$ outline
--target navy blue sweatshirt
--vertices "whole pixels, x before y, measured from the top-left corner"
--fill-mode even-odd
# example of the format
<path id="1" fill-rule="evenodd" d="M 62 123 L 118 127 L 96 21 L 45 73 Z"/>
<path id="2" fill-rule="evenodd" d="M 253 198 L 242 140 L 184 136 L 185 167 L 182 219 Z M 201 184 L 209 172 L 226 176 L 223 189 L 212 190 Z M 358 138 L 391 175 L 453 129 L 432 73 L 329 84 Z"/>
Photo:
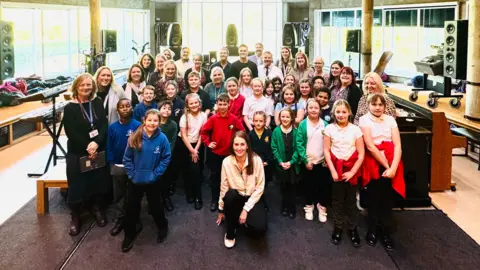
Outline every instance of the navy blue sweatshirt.
<path id="1" fill-rule="evenodd" d="M 262 161 L 267 163 L 268 165 L 273 164 L 274 159 L 271 147 L 271 137 L 272 133 L 269 129 L 264 129 L 264 130 L 260 138 L 259 138 L 254 129 L 249 132 L 249 137 L 251 142 L 252 148 L 252 149 L 257 155 L 261 157 Z"/>
<path id="2" fill-rule="evenodd" d="M 111 165 L 118 164 L 123 164 L 123 158 L 128 141 L 129 136 L 135 132 L 141 124 L 141 123 L 134 119 L 132 119 L 127 123 L 123 124 L 118 121 L 111 124 L 108 128 L 108 132 L 106 154 L 106 159 L 107 163 Z"/>
<path id="3" fill-rule="evenodd" d="M 138 185 L 154 183 L 163 175 L 170 162 L 171 156 L 170 145 L 165 135 L 158 129 L 149 137 L 143 130 L 142 137 L 142 145 L 141 149 L 135 149 L 129 146 L 127 146 L 123 160 L 124 166 L 127 174 L 129 178 L 133 183 Z"/>
<path id="4" fill-rule="evenodd" d="M 153 102 L 148 106 L 143 102 L 142 102 L 138 104 L 137 104 L 134 109 L 133 116 L 134 119 L 140 122 L 142 122 L 146 112 L 150 109 L 158 109 L 158 107 L 157 103 Z"/>

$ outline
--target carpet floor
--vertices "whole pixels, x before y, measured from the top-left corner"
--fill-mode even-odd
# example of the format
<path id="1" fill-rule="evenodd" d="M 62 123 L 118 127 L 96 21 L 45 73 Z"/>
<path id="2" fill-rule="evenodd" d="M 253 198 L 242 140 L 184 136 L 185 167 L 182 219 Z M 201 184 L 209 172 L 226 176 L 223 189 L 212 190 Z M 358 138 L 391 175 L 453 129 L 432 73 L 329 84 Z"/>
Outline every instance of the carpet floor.
<path id="1" fill-rule="evenodd" d="M 300 205 L 297 210 L 299 216 L 294 220 L 282 217 L 279 213 L 280 196 L 278 187 L 271 183 L 267 190 L 267 198 L 270 208 L 268 215 L 269 229 L 266 237 L 262 240 L 253 240 L 248 238 L 243 230 L 238 230 L 235 249 L 228 250 L 223 246 L 224 226 L 215 226 L 216 214 L 209 212 L 207 203 L 201 211 L 194 210 L 192 205 L 186 203 L 180 189 L 173 198 L 176 209 L 168 215 L 170 229 L 168 239 L 162 244 L 156 244 L 156 231 L 153 221 L 143 208 L 141 216 L 144 228 L 136 240 L 132 250 L 125 254 L 120 251 L 123 233 L 115 237 L 110 236 L 108 232 L 112 223 L 103 228 L 96 227 L 89 216 L 85 214 L 82 232 L 77 238 L 68 235 L 69 214 L 66 205 L 59 192 L 50 192 L 50 213 L 42 217 L 37 217 L 35 210 L 35 200 L 30 201 L 12 217 L 0 227 L 0 269 L 105 269 L 308 269 L 476 269 L 480 263 L 480 247 L 442 212 L 437 210 L 413 211 L 395 211 L 394 216 L 398 225 L 398 229 L 394 236 L 397 248 L 395 252 L 387 253 L 379 243 L 376 247 L 367 246 L 363 240 L 366 231 L 363 217 L 360 218 L 360 233 L 362 237 L 362 246 L 358 249 L 352 248 L 345 234 L 342 244 L 335 246 L 329 241 L 333 226 L 331 220 L 325 224 L 304 220 Z M 205 195 L 204 201 L 209 202 L 209 195 Z M 210 194 L 205 186 L 204 194 Z M 110 220 L 114 217 L 109 213 Z"/>

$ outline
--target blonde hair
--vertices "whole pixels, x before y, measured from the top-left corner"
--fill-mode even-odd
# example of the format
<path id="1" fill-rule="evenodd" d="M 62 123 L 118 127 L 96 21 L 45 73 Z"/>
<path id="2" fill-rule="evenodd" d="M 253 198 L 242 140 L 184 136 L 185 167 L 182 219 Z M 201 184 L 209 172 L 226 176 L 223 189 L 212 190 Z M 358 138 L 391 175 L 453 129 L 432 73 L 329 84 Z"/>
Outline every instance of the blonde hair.
<path id="1" fill-rule="evenodd" d="M 308 58 L 304 52 L 300 51 L 295 55 L 295 57 L 294 70 L 298 70 L 299 67 L 297 62 L 299 57 L 303 57 L 305 59 L 304 70 L 310 69 L 309 68 L 309 63 Z"/>
<path id="2" fill-rule="evenodd" d="M 111 76 L 110 88 L 114 88 L 117 87 L 116 82 L 115 84 L 115 79 L 114 75 L 112 71 L 109 67 L 105 66 L 101 66 L 103 67 L 98 68 L 93 77 L 95 82 L 97 85 L 98 87 L 98 78 L 103 70 L 108 70 L 110 72 Z"/>
<path id="3" fill-rule="evenodd" d="M 246 67 L 242 69 L 239 74 L 239 86 L 240 88 L 244 86 L 245 85 L 243 81 L 243 73 L 248 72 L 250 73 L 251 79 L 249 85 L 246 85 L 246 86 L 251 88 L 252 82 L 254 78 L 253 79 L 253 74 L 251 70 L 247 67 Z"/>
<path id="4" fill-rule="evenodd" d="M 92 82 L 92 91 L 89 96 L 89 100 L 91 100 L 95 97 L 97 90 L 96 82 L 95 81 L 91 74 L 87 73 L 83 73 L 83 74 L 78 75 L 73 82 L 69 90 L 72 92 L 72 98 L 75 99 L 78 97 L 78 88 L 81 83 L 86 79 L 90 79 Z"/>
<path id="5" fill-rule="evenodd" d="M 189 103 L 190 99 L 197 99 L 198 103 L 199 102 L 200 109 L 201 111 L 202 103 L 200 96 L 196 93 L 191 93 L 186 95 L 185 100 L 184 117 L 185 115 L 186 127 L 188 133 L 188 114 L 192 113 L 191 112 L 189 107 Z"/>
<path id="6" fill-rule="evenodd" d="M 338 99 L 340 100 L 335 101 L 332 108 L 331 112 L 333 121 L 334 121 L 336 124 L 337 120 L 335 116 L 335 111 L 337 107 L 341 106 L 345 106 L 348 112 L 349 112 L 349 116 L 353 115 L 352 114 L 351 106 L 349 105 L 348 101 L 347 101 L 343 99 Z"/>
<path id="7" fill-rule="evenodd" d="M 385 94 L 385 90 L 383 84 L 383 82 L 381 78 L 377 73 L 373 72 L 368 72 L 364 77 L 362 88 L 364 94 L 369 94 L 366 86 L 366 82 L 367 78 L 369 78 L 373 79 L 376 85 L 378 93 L 383 94 Z"/>

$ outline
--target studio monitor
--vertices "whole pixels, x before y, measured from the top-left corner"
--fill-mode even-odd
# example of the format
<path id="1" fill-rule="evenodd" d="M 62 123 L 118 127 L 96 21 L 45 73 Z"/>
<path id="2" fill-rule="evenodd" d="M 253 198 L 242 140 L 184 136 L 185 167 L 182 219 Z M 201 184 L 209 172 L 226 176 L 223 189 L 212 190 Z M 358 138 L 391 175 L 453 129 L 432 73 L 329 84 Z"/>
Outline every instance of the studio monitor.
<path id="1" fill-rule="evenodd" d="M 444 51 L 444 70 L 443 75 L 447 77 L 466 80 L 467 66 L 468 35 L 468 20 L 458 20 L 456 21 L 445 21 L 444 34 L 445 32 Z"/>
<path id="2" fill-rule="evenodd" d="M 172 47 L 176 46 L 181 47 L 182 45 L 182 34 L 181 27 L 179 23 L 173 23 L 169 26 L 168 35 L 168 46 Z"/>
<path id="3" fill-rule="evenodd" d="M 13 23 L 11 22 L 0 21 L 0 41 L 1 39 L 0 48 L 0 60 L 1 58 L 0 67 L 1 71 L 0 78 L 2 80 L 14 77 L 15 68 L 14 57 L 14 42 Z"/>
<path id="4" fill-rule="evenodd" d="M 215 51 L 209 51 L 209 57 L 210 65 L 218 61 L 220 60 L 218 59 L 217 58 L 217 52 Z"/>
<path id="5" fill-rule="evenodd" d="M 360 53 L 361 44 L 360 46 L 361 38 L 361 30 L 357 29 L 353 30 L 349 30 L 347 31 L 346 46 L 346 52 L 349 52 Z"/>
<path id="6" fill-rule="evenodd" d="M 106 53 L 117 52 L 117 34 L 116 30 L 102 30 L 102 37 L 104 50 Z"/>
<path id="7" fill-rule="evenodd" d="M 234 47 L 238 45 L 238 35 L 237 30 L 235 24 L 230 24 L 227 26 L 226 35 L 226 46 L 230 47 Z"/>
<path id="8" fill-rule="evenodd" d="M 284 27 L 283 28 L 283 33 L 282 37 L 283 42 L 283 46 L 287 46 L 289 47 L 296 46 L 297 44 L 297 35 L 295 27 L 292 23 L 285 23 Z"/>

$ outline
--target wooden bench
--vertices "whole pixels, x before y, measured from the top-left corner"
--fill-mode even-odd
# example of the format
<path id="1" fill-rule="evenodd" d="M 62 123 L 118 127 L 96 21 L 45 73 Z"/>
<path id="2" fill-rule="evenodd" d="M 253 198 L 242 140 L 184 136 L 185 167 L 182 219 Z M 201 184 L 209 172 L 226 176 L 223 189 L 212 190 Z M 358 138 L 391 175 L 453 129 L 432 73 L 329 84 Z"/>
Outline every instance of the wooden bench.
<path id="1" fill-rule="evenodd" d="M 49 195 L 48 188 L 68 188 L 66 173 L 66 167 L 65 163 L 59 163 L 58 165 L 49 169 L 47 173 L 40 177 L 37 181 L 37 215 L 44 215 L 49 209 Z"/>
<path id="2" fill-rule="evenodd" d="M 460 155 L 456 154 L 454 155 L 457 156 L 461 156 L 470 157 L 468 154 L 468 149 L 469 149 L 468 145 L 470 145 L 470 149 L 473 153 L 474 152 L 476 147 L 478 148 L 480 144 L 480 133 L 464 128 L 452 128 L 451 130 L 453 134 L 460 136 L 465 137 L 467 141 L 467 145 L 465 148 L 465 153 Z M 478 164 L 478 170 L 480 170 L 480 159 L 476 160 Z"/>

